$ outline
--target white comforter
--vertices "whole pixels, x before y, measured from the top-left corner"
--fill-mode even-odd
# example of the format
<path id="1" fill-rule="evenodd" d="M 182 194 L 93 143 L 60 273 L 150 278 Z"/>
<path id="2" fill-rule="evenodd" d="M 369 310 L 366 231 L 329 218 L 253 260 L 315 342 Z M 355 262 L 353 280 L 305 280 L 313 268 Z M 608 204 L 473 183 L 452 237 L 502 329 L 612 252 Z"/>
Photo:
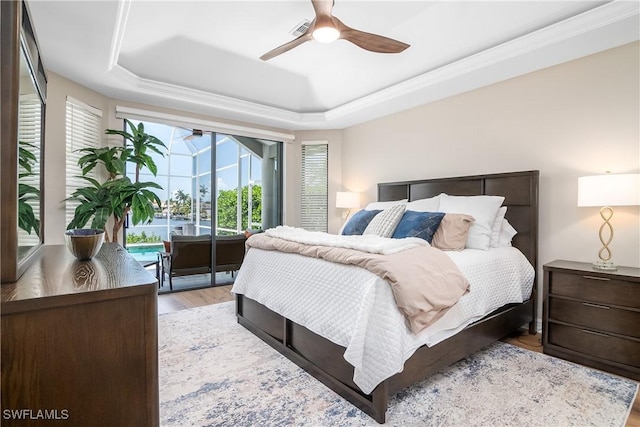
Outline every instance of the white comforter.
<path id="1" fill-rule="evenodd" d="M 336 235 L 322 232 L 310 231 L 299 228 L 287 226 L 279 226 L 266 230 L 265 234 L 269 236 L 304 244 L 309 245 L 316 245 L 356 250 L 369 253 L 387 255 L 397 253 L 418 246 L 430 246 L 423 238 L 411 237 L 400 239 L 393 239 L 382 237 L 375 235 Z"/>
<path id="2" fill-rule="evenodd" d="M 470 291 L 440 319 L 417 335 L 411 333 L 396 305 L 389 285 L 371 272 L 358 267 L 333 263 L 320 259 L 253 248 L 248 251 L 231 292 L 243 294 L 337 344 L 346 348 L 344 359 L 354 366 L 354 382 L 366 393 L 370 393 L 380 382 L 402 370 L 405 361 L 422 345 L 434 345 L 454 334 L 476 320 L 505 304 L 522 302 L 530 295 L 534 276 L 533 268 L 516 248 L 507 247 L 484 251 L 467 249 L 461 252 L 447 252 L 470 282 Z"/>

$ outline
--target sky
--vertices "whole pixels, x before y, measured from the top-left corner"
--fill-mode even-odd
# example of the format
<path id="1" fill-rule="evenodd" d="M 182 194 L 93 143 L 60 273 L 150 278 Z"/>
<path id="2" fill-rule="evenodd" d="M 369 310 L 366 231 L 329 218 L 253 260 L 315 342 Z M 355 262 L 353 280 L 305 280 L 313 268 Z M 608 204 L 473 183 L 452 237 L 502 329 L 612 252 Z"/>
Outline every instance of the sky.
<path id="1" fill-rule="evenodd" d="M 201 174 L 195 188 L 199 188 L 199 184 L 204 184 L 210 190 L 205 199 L 211 201 L 210 180 L 210 148 L 212 144 L 212 133 L 206 132 L 201 136 L 192 137 L 192 130 L 167 125 L 148 122 L 143 122 L 145 132 L 158 138 L 165 143 L 171 155 L 163 157 L 155 153 L 151 153 L 158 170 L 156 178 L 145 169 L 140 180 L 158 182 L 164 189 L 155 191 L 161 199 L 166 200 L 169 195 L 181 190 L 193 196 L 195 190 L 193 185 L 192 176 L 199 173 Z M 218 191 L 236 188 L 238 183 L 237 158 L 238 143 L 233 139 L 224 134 L 216 134 L 217 187 Z M 261 164 L 258 158 L 253 158 L 251 182 L 259 183 L 261 179 Z M 242 167 L 243 173 L 241 185 L 247 185 L 249 178 L 247 173 L 249 153 L 242 149 Z M 198 158 L 197 173 L 194 169 L 192 153 L 201 152 Z M 128 172 L 132 175 L 133 171 Z"/>

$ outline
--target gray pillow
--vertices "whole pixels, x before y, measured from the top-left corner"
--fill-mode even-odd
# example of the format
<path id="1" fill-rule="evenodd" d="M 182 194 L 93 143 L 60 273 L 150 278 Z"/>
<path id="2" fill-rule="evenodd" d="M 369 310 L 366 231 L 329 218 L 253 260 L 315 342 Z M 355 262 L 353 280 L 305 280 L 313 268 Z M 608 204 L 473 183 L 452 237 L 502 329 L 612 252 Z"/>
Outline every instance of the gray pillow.
<path id="1" fill-rule="evenodd" d="M 363 233 L 363 235 L 374 234 L 383 237 L 390 237 L 392 236 L 406 209 L 406 204 L 399 204 L 384 210 L 373 218 Z"/>

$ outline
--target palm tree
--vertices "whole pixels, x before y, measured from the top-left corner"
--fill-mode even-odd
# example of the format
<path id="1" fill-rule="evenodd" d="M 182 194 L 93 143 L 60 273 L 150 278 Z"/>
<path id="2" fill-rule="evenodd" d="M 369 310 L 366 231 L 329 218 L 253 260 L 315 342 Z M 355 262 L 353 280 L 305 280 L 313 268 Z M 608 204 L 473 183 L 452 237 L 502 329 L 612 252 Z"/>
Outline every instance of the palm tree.
<path id="1" fill-rule="evenodd" d="M 191 209 L 191 198 L 189 194 L 184 192 L 185 191 L 180 189 L 175 192 L 174 196 L 176 208 L 176 212 L 184 216 L 186 216 L 190 213 Z"/>

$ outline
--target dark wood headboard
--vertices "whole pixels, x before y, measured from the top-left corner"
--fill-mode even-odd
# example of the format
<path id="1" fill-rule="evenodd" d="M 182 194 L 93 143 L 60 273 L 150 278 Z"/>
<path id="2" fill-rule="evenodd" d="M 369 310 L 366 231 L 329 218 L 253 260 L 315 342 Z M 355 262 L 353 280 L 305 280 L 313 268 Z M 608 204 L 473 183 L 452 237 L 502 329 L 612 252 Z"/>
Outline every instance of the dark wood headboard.
<path id="1" fill-rule="evenodd" d="M 506 197 L 503 206 L 507 206 L 506 218 L 518 232 L 512 242 L 513 246 L 518 248 L 527 258 L 537 272 L 538 234 L 538 197 L 539 171 L 529 171 L 431 179 L 399 182 L 383 183 L 378 184 L 378 201 L 388 201 L 406 199 L 410 201 L 432 197 L 442 193 L 461 196 L 480 195 L 496 195 Z"/>

